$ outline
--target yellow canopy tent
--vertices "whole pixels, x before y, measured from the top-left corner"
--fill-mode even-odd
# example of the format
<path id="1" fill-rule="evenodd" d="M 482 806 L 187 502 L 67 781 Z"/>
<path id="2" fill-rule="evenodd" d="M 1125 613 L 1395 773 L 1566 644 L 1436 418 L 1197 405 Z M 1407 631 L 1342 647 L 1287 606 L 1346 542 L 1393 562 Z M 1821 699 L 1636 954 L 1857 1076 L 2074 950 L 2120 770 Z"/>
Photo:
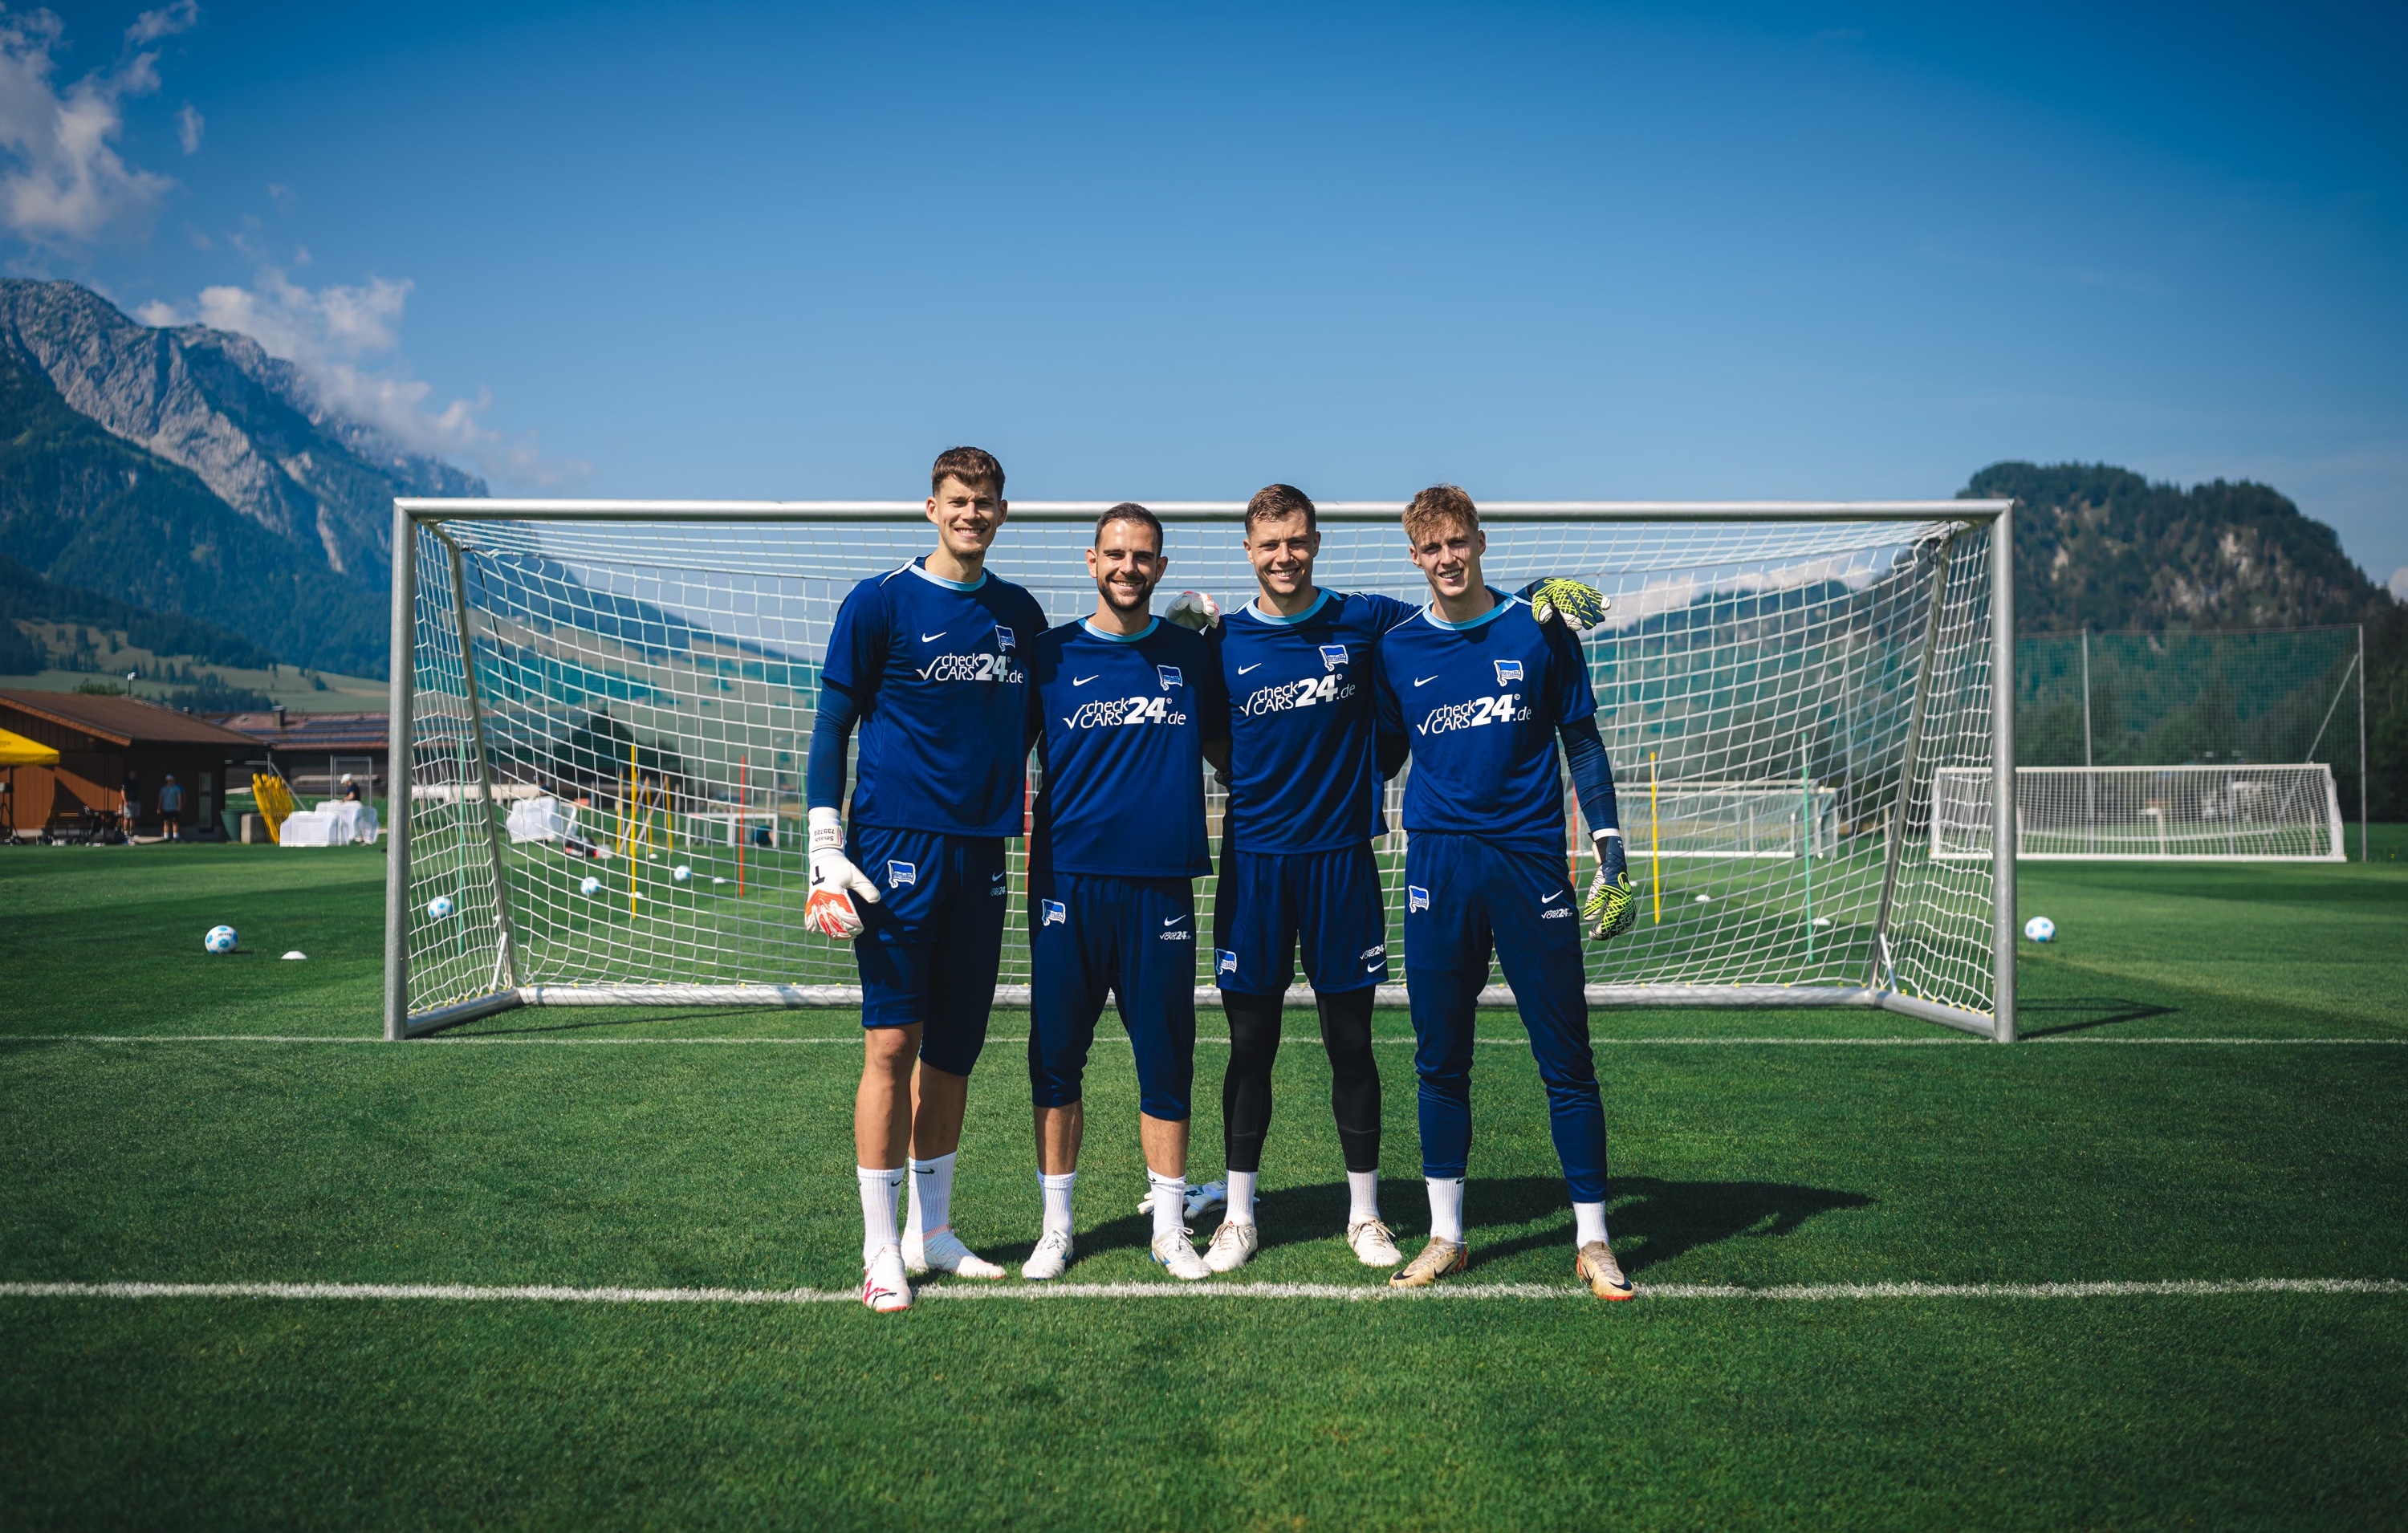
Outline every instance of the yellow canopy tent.
<path id="1" fill-rule="evenodd" d="M 60 760 L 60 752 L 56 750 L 4 729 L 0 729 L 0 766 L 56 766 Z"/>

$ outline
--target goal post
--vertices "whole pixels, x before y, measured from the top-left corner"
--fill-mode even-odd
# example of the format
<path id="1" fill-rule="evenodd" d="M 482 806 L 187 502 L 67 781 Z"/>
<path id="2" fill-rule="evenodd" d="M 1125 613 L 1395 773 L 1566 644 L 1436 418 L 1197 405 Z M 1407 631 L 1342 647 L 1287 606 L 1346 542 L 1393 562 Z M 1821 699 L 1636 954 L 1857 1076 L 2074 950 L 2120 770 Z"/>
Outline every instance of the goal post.
<path id="1" fill-rule="evenodd" d="M 2019 860 L 2197 862 L 2344 861 L 2346 854 L 2338 788 L 2329 765 L 2310 764 L 2133 766 L 2084 767 L 2018 766 L 2015 771 L 2015 852 Z M 1938 861 L 1981 861 L 1990 857 L 1990 773 L 1987 767 L 1947 767 L 1940 775 L 1929 853 Z"/>
<path id="2" fill-rule="evenodd" d="M 850 949 L 807 932 L 803 776 L 822 660 L 838 607 L 854 584 L 924 553 L 930 534 L 918 502 L 403 500 L 395 502 L 386 1035 L 411 1038 L 519 1005 L 858 1005 Z M 1584 949 L 1589 1000 L 1598 1005 L 1871 1005 L 2008 1042 L 2014 1031 L 2014 866 L 2013 624 L 2010 503 L 1956 502 L 1497 502 L 1482 506 L 1490 583 L 1510 592 L 1541 574 L 1578 577 L 1606 591 L 1613 605 L 1584 644 L 1641 908 L 1630 933 Z M 1082 553 L 1101 502 L 1015 502 L 987 567 L 1027 587 L 1055 623 L 1093 610 Z M 1426 601 L 1390 503 L 1325 503 L 1317 582 Z M 1239 502 L 1149 503 L 1168 525 L 1168 587 L 1204 590 L 1231 607 L 1254 595 Z M 1024 843 L 1015 840 L 998 1005 L 1027 1003 Z M 1387 889 L 1391 973 L 1404 968 L 1400 780 L 1389 785 L 1389 832 L 1377 848 Z M 1585 886 L 1588 839 L 1567 785 L 1568 857 Z M 1956 822 L 1987 809 L 1977 855 Z M 1223 798 L 1207 781 L 1215 837 Z"/>

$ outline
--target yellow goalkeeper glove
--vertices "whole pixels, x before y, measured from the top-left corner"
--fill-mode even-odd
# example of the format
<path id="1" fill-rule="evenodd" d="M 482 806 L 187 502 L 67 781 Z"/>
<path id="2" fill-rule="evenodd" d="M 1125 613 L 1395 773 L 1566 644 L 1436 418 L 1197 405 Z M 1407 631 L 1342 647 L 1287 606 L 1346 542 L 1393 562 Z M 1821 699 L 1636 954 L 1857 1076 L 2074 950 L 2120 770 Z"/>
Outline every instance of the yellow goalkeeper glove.
<path id="1" fill-rule="evenodd" d="M 1552 576 L 1534 580 L 1516 594 L 1528 602 L 1534 617 L 1542 624 L 1552 618 L 1560 618 L 1569 631 L 1578 636 L 1598 625 L 1612 604 L 1602 592 L 1580 580 Z"/>
<path id="2" fill-rule="evenodd" d="M 1590 939 L 1603 941 L 1625 934 L 1636 920 L 1636 888 L 1627 870 L 1627 854 L 1619 833 L 1608 830 L 1595 838 L 1599 865 L 1584 904 L 1584 918 L 1593 924 Z"/>

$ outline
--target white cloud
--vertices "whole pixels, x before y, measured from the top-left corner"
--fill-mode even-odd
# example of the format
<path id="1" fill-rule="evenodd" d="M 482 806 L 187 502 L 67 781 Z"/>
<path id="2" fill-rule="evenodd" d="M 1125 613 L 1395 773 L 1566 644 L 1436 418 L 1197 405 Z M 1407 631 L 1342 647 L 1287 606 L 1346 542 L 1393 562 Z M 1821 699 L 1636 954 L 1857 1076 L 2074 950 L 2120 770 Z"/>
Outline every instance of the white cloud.
<path id="1" fill-rule="evenodd" d="M 176 184 L 167 177 L 128 166 L 113 146 L 123 127 L 122 102 L 155 91 L 159 84 L 155 52 L 132 53 L 112 68 L 93 71 L 62 90 L 53 79 L 63 24 L 53 13 L 38 10 L 22 14 L 0 14 L 0 225 L 38 245 L 84 243 L 110 232 L 143 228 L 160 201 Z M 198 15 L 189 0 L 166 9 L 145 13 L 126 36 L 137 44 L 181 30 Z"/>
<path id="2" fill-rule="evenodd" d="M 186 156 L 198 153 L 206 122 L 200 112 L 187 102 L 179 109 L 175 119 L 179 144 Z"/>
<path id="3" fill-rule="evenodd" d="M 2404 566 L 2392 572 L 2387 583 L 2387 589 L 2395 599 L 2408 603 L 2408 566 Z"/>
<path id="4" fill-rule="evenodd" d="M 125 34 L 128 42 L 137 47 L 188 30 L 198 23 L 198 0 L 176 0 L 171 6 L 140 13 Z"/>
<path id="5" fill-rule="evenodd" d="M 411 282 L 372 277 L 362 286 L 330 285 L 313 290 L 292 280 L 282 269 L 266 267 L 251 287 L 207 287 L 190 309 L 154 301 L 136 311 L 146 325 L 197 323 L 249 336 L 271 354 L 296 365 L 329 407 L 382 431 L 406 447 L 475 467 L 488 478 L 516 486 L 544 488 L 584 477 L 589 466 L 547 458 L 525 437 L 512 438 L 482 423 L 491 396 L 435 403 L 433 386 L 411 377 L 398 354 L 401 325 Z"/>

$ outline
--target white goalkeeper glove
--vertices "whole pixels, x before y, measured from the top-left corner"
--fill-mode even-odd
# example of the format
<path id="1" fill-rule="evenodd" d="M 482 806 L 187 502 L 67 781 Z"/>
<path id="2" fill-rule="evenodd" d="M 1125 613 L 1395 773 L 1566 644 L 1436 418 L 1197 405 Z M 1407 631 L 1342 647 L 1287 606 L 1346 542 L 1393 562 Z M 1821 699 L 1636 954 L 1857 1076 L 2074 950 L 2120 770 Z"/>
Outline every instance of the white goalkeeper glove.
<path id="1" fill-rule="evenodd" d="M 1208 632 L 1220 623 L 1222 609 L 1210 595 L 1190 591 L 1182 591 L 1170 603 L 1164 615 L 1166 620 L 1198 632 Z"/>
<path id="2" fill-rule="evenodd" d="M 1590 934 L 1592 940 L 1608 940 L 1627 931 L 1636 919 L 1636 888 L 1627 870 L 1627 853 L 1619 831 L 1608 829 L 1593 838 L 1599 863 L 1584 904 L 1584 918 L 1595 924 Z"/>
<path id="3" fill-rule="evenodd" d="M 809 809 L 810 890 L 806 903 L 805 924 L 834 939 L 850 940 L 862 933 L 865 924 L 853 903 L 855 895 L 869 904 L 879 903 L 881 896 L 875 886 L 845 854 L 843 827 L 837 809 L 819 806 Z"/>
<path id="4" fill-rule="evenodd" d="M 1541 624 L 1559 618 L 1570 632 L 1576 636 L 1598 625 L 1612 604 L 1602 592 L 1584 582 L 1573 579 L 1551 577 L 1533 580 L 1517 594 L 1528 602 L 1534 618 Z"/>

